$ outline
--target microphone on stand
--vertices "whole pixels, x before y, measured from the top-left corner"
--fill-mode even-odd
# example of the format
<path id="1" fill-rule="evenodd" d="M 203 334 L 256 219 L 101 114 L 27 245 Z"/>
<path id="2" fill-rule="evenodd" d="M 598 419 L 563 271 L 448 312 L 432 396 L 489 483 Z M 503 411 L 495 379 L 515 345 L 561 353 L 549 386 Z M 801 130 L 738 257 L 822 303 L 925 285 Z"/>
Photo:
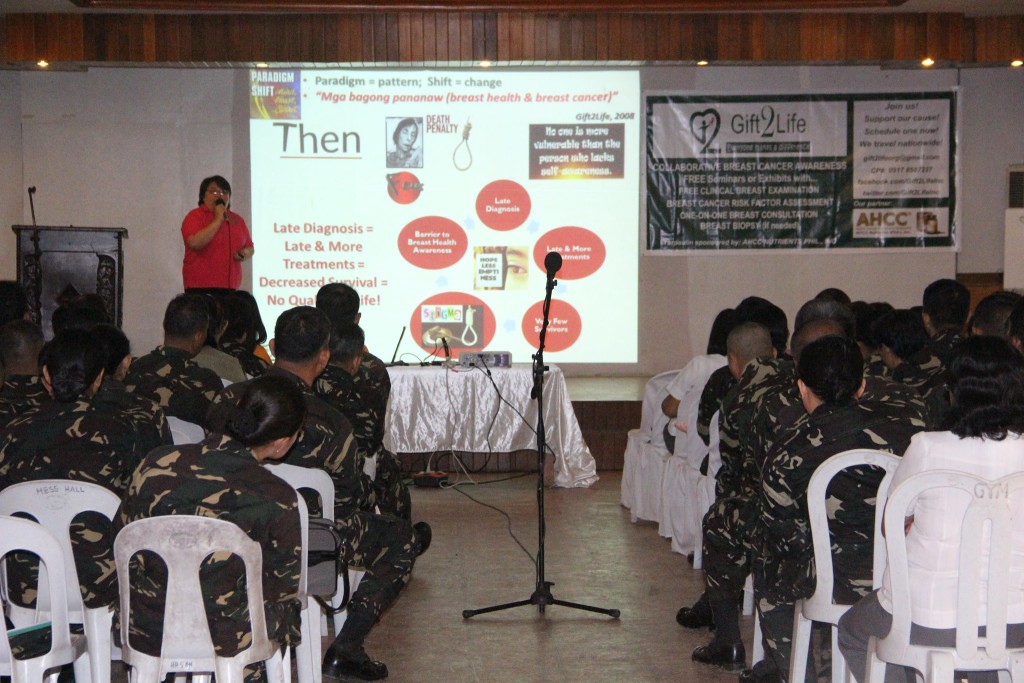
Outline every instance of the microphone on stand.
<path id="1" fill-rule="evenodd" d="M 547 277 L 549 281 L 554 279 L 555 275 L 560 269 L 564 261 L 558 252 L 552 251 L 545 256 L 544 265 L 547 273 Z"/>

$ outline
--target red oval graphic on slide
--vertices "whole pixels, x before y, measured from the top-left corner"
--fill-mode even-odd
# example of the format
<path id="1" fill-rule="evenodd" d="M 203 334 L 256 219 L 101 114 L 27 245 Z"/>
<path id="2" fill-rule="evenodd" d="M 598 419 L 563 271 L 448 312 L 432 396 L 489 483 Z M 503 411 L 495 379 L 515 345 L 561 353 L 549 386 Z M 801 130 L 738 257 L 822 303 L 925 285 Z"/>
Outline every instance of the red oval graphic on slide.
<path id="1" fill-rule="evenodd" d="M 541 270 L 545 270 L 544 261 L 547 253 L 554 251 L 562 255 L 562 266 L 556 275 L 557 279 L 568 280 L 581 279 L 593 274 L 603 265 L 606 257 L 606 248 L 600 237 L 588 229 L 575 226 L 564 226 L 552 230 L 541 236 L 535 244 L 533 256 L 536 264 Z"/>
<path id="2" fill-rule="evenodd" d="M 398 236 L 398 248 L 404 259 L 416 267 L 427 269 L 441 269 L 456 264 L 467 252 L 467 235 L 460 225 L 449 219 L 438 216 L 426 216 L 414 220 L 404 227 Z"/>
<path id="3" fill-rule="evenodd" d="M 570 304 L 561 300 L 553 299 L 549 311 L 549 324 L 546 335 L 545 350 L 555 352 L 564 350 L 572 346 L 578 339 L 582 330 L 582 321 L 579 312 Z M 536 348 L 539 343 L 539 335 L 543 320 L 543 300 L 530 307 L 524 315 L 522 322 L 522 329 L 524 336 L 531 347 Z"/>
<path id="4" fill-rule="evenodd" d="M 496 320 L 492 310 L 479 298 L 463 292 L 446 292 L 426 298 L 413 312 L 409 325 L 409 331 L 416 343 L 424 350 L 430 352 L 437 350 L 437 356 L 443 360 L 444 354 L 441 338 L 445 338 L 455 357 L 460 350 L 483 350 L 491 341 L 495 333 Z"/>
<path id="5" fill-rule="evenodd" d="M 510 180 L 498 180 L 487 185 L 479 193 L 476 202 L 476 208 L 478 216 L 485 225 L 495 230 L 504 231 L 515 229 L 525 222 L 531 211 L 531 200 L 527 191 L 519 184 Z"/>
<path id="6" fill-rule="evenodd" d="M 400 204 L 409 204 L 416 200 L 420 195 L 423 189 L 423 185 L 415 175 L 409 172 L 401 172 L 395 173 L 387 174 L 387 191 L 392 200 Z"/>

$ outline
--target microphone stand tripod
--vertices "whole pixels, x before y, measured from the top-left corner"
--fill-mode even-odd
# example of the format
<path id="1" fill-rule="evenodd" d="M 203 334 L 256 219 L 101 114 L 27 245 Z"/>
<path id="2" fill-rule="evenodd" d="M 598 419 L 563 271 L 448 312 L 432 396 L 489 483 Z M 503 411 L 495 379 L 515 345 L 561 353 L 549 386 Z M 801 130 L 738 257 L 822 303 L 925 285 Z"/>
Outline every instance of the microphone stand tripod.
<path id="1" fill-rule="evenodd" d="M 616 619 L 621 615 L 619 610 L 598 607 L 556 599 L 552 594 L 551 587 L 555 583 L 545 580 L 545 554 L 544 461 L 547 448 L 543 414 L 543 384 L 546 367 L 543 358 L 552 292 L 556 283 L 554 275 L 558 268 L 548 268 L 545 300 L 543 304 L 543 322 L 539 337 L 538 351 L 533 355 L 533 388 L 531 393 L 537 404 L 537 481 L 536 488 L 538 511 L 538 549 L 536 557 L 536 582 L 535 589 L 530 598 L 473 610 L 464 610 L 462 614 L 463 618 L 528 605 L 536 605 L 540 613 L 544 614 L 546 606 L 555 605 L 604 614 Z M 557 257 L 557 265 L 561 264 L 560 254 L 553 254 Z M 547 258 L 544 265 L 548 265 Z"/>

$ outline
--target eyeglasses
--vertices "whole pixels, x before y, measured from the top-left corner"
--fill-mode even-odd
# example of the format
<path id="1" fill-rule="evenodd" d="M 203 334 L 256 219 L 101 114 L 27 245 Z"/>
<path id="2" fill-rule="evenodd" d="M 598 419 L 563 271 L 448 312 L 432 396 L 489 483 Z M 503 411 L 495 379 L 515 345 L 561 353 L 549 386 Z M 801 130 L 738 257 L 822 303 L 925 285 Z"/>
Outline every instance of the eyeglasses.
<path id="1" fill-rule="evenodd" d="M 228 196 L 230 193 L 222 190 L 216 189 L 209 189 L 205 192 L 214 196 Z"/>

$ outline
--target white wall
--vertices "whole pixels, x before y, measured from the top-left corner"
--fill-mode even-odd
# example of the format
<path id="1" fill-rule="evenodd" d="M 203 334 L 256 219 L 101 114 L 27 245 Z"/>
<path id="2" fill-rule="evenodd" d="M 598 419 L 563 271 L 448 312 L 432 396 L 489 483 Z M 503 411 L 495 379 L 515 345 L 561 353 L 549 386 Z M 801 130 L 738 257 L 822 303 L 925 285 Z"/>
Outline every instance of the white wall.
<path id="1" fill-rule="evenodd" d="M 160 342 L 162 313 L 167 301 L 182 289 L 180 272 L 183 249 L 179 226 L 183 215 L 197 203 L 199 182 L 204 176 L 217 173 L 233 179 L 233 71 L 223 70 L 93 69 L 84 73 L 26 73 L 22 75 L 22 122 L 24 183 L 36 186 L 36 214 L 39 225 L 78 225 L 128 228 L 124 261 L 124 328 L 133 343 L 134 353 L 144 353 Z"/>
<path id="2" fill-rule="evenodd" d="M 959 200 L 963 217 L 964 247 L 958 260 L 958 273 L 987 273 L 1003 271 L 1003 249 L 1004 215 L 1008 196 L 1007 166 L 1024 163 L 1024 68 L 1013 69 L 971 69 L 961 71 L 961 114 L 963 124 L 959 143 L 963 151 Z"/>
<path id="3" fill-rule="evenodd" d="M 0 72 L 0 211 L 0 277 L 14 277 L 13 236 L 6 225 L 30 221 L 25 186 L 36 185 L 37 219 L 43 225 L 126 226 L 125 289 L 125 328 L 136 352 L 145 352 L 160 341 L 160 319 L 167 300 L 181 289 L 180 266 L 183 250 L 179 230 L 181 218 L 196 203 L 199 180 L 212 172 L 227 176 L 234 186 L 233 207 L 249 216 L 248 114 L 245 71 L 101 68 L 79 73 Z M 887 300 L 901 307 L 918 303 L 925 283 L 956 273 L 956 253 L 945 251 L 642 255 L 640 259 L 640 361 L 637 365 L 566 367 L 567 374 L 647 374 L 682 365 L 691 354 L 702 351 L 714 313 L 754 293 L 776 300 L 792 318 L 800 304 L 825 286 L 842 286 L 854 299 Z M 1005 166 L 1024 160 L 1024 72 L 998 68 L 957 71 L 882 70 L 874 67 L 655 67 L 642 69 L 643 90 L 715 93 L 780 94 L 808 92 L 873 92 L 944 89 L 963 83 L 960 150 L 962 162 L 960 272 L 994 272 L 1002 269 L 1002 208 L 1005 201 Z M 616 329 L 613 310 L 603 323 L 611 334 L 631 334 Z"/>
<path id="4" fill-rule="evenodd" d="M 0 279 L 15 279 L 17 264 L 14 256 L 16 241 L 14 233 L 10 229 L 11 225 L 23 223 L 22 207 L 24 194 L 25 213 L 28 212 L 27 192 L 22 175 L 22 144 L 20 120 L 21 84 L 21 74 L 13 71 L 0 71 L 0 176 L 3 180 L 0 184 L 0 255 Z"/>

